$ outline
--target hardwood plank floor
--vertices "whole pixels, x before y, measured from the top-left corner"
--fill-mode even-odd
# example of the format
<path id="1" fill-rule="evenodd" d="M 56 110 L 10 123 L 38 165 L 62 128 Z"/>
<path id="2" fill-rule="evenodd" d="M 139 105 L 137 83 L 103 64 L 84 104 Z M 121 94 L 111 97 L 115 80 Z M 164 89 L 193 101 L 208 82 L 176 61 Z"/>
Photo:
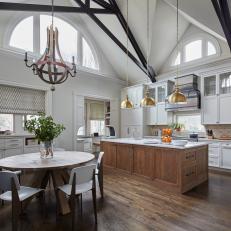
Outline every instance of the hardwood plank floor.
<path id="1" fill-rule="evenodd" d="M 151 185 L 150 181 L 142 179 L 119 172 L 105 170 L 105 197 L 104 202 L 101 200 L 98 192 L 98 226 L 94 227 L 94 220 L 91 197 L 91 193 L 83 196 L 83 217 L 77 217 L 78 230 L 85 231 L 97 230 L 102 231 L 145 231 L 149 230 L 158 231 L 227 231 L 231 230 L 231 177 L 229 176 L 215 174 L 213 173 L 209 174 L 209 182 L 201 185 L 195 189 L 184 195 L 171 193 L 161 190 L 155 186 Z M 46 231 L 66 231 L 71 230 L 71 216 L 63 216 L 57 223 L 55 216 L 55 205 L 54 194 L 48 191 L 46 195 L 47 211 L 48 217 L 43 222 L 40 212 L 40 208 L 38 200 L 34 200 L 27 209 L 26 214 L 22 220 L 21 231 L 35 231 L 39 230 Z M 7 205 L 0 207 L 0 231 L 11 231 L 11 206 Z"/>

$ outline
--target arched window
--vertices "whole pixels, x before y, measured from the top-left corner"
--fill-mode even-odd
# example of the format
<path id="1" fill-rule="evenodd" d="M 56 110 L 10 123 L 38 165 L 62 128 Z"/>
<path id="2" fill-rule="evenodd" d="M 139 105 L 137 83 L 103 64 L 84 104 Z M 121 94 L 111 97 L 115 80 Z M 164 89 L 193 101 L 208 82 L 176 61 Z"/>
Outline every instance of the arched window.
<path id="1" fill-rule="evenodd" d="M 219 46 L 215 39 L 211 39 L 211 40 L 207 38 L 202 38 L 198 39 L 195 39 L 185 43 L 178 53 L 177 55 L 176 53 L 172 63 L 172 66 L 180 65 L 192 62 L 193 61 L 199 60 L 201 59 L 205 59 L 212 56 L 218 55 L 220 50 L 219 51 Z"/>
<path id="2" fill-rule="evenodd" d="M 13 31 L 11 35 L 9 44 L 10 46 L 25 50 L 33 52 L 33 16 L 27 18 L 22 20 L 21 22 L 17 24 Z"/>
<path id="3" fill-rule="evenodd" d="M 9 46 L 14 49 L 32 52 L 37 55 L 41 55 L 45 51 L 47 39 L 47 27 L 51 25 L 51 16 L 47 15 L 34 15 L 26 18 L 20 21 L 13 29 L 10 35 Z M 77 31 L 72 25 L 60 18 L 54 16 L 54 25 L 58 28 L 59 34 L 59 45 L 62 57 L 65 61 L 70 62 L 72 61 L 72 56 L 76 56 L 75 57 L 79 65 L 88 68 L 99 70 L 99 67 L 95 53 L 87 41 L 82 34 Z"/>

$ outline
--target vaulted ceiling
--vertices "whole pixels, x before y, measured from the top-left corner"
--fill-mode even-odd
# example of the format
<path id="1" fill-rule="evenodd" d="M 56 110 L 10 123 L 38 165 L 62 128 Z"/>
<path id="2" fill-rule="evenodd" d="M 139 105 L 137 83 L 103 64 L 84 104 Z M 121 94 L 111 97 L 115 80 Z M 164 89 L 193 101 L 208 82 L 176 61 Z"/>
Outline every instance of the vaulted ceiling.
<path id="1" fill-rule="evenodd" d="M 170 55 L 176 47 L 176 0 L 150 0 L 150 4 L 149 8 L 150 12 L 150 49 L 148 52 L 150 64 L 158 75 Z M 212 5 L 211 0 L 205 0 L 201 1 L 197 0 L 183 0 L 179 2 L 180 14 L 179 23 L 180 21 L 179 36 L 182 37 L 189 27 L 193 25 L 214 36 L 221 40 L 226 41 L 221 27 Z M 75 14 L 66 14 L 67 17 L 72 17 L 77 24 L 81 21 L 82 27 L 86 28 L 102 54 L 102 62 L 107 64 L 109 62 L 113 73 L 116 73 L 117 77 L 122 79 L 126 79 L 126 72 L 127 68 L 126 61 L 126 54 L 97 26 L 93 20 L 86 15 L 82 14 Z M 128 23 L 143 53 L 146 58 L 147 50 L 147 1 L 143 0 L 129 0 L 129 18 Z M 126 46 L 126 34 L 124 31 L 115 15 L 97 15 L 100 20 L 107 26 L 122 43 Z M 129 78 L 131 82 L 145 81 L 146 77 L 145 73 L 142 71 L 129 59 L 128 69 L 129 71 Z M 55 0 L 55 5 L 70 5 L 77 6 L 77 3 L 73 0 Z M 119 7 L 125 18 L 126 18 L 126 0 L 116 0 Z M 129 44 L 129 50 L 134 56 L 138 58 L 130 43 Z M 26 2 L 23 0 L 1 0 L 5 2 Z M 44 4 L 50 4 L 50 2 L 40 0 L 39 3 Z M 5 12 L 0 12 L 0 17 L 5 14 Z M 38 1 L 34 1 L 32 0 L 31 3 L 38 3 Z M 93 5 L 96 7 L 101 7 L 96 4 Z"/>

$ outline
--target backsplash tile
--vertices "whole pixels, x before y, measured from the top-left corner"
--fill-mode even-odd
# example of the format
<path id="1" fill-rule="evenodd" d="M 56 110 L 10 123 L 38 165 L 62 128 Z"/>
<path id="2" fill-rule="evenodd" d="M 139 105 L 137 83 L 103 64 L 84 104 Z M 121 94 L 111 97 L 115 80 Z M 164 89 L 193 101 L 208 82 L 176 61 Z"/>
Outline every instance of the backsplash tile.
<path id="1" fill-rule="evenodd" d="M 206 125 L 205 127 L 207 131 L 209 129 L 213 131 L 214 137 L 215 138 L 230 137 L 231 137 L 231 125 Z"/>

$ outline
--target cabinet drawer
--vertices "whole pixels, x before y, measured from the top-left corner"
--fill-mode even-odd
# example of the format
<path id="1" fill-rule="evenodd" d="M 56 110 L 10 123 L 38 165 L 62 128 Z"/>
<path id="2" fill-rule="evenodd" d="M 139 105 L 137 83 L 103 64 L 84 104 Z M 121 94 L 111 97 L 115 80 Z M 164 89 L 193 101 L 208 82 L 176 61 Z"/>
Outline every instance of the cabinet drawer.
<path id="1" fill-rule="evenodd" d="M 23 150 L 19 148 L 20 149 L 11 149 L 5 150 L 5 156 L 4 157 L 6 158 L 12 156 L 23 154 Z"/>
<path id="2" fill-rule="evenodd" d="M 23 139 L 6 139 L 5 142 L 5 147 L 6 149 L 17 148 L 23 147 Z"/>
<path id="3" fill-rule="evenodd" d="M 2 150 L 0 150 L 0 159 L 4 158 L 4 151 Z"/>
<path id="4" fill-rule="evenodd" d="M 25 154 L 30 153 L 35 153 L 39 152 L 39 146 L 37 147 L 26 147 L 24 148 L 24 152 Z"/>
<path id="5" fill-rule="evenodd" d="M 183 169 L 183 174 L 182 178 L 183 184 L 186 184 L 194 182 L 196 179 L 196 166 L 194 165 L 195 166 L 191 166 Z"/>
<path id="6" fill-rule="evenodd" d="M 215 156 L 219 157 L 219 148 L 209 148 L 209 156 Z"/>
<path id="7" fill-rule="evenodd" d="M 210 156 L 209 157 L 209 161 L 208 165 L 212 167 L 219 167 L 219 158 L 218 157 Z"/>
<path id="8" fill-rule="evenodd" d="M 187 152 L 183 154 L 183 161 L 189 162 L 190 161 L 195 161 L 196 159 L 196 152 L 194 151 L 190 152 Z"/>

